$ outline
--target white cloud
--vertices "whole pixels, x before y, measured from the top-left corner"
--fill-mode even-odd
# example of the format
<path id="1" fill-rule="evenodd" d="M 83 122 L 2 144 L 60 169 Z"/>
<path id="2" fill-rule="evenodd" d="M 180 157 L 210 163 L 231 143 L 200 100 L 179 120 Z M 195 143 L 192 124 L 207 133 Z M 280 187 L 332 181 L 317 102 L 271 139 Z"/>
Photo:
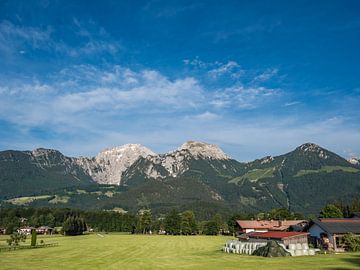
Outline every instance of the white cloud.
<path id="1" fill-rule="evenodd" d="M 205 112 L 194 116 L 194 120 L 195 119 L 203 121 L 211 121 L 220 119 L 221 117 L 220 115 L 207 111 Z"/>
<path id="2" fill-rule="evenodd" d="M 294 106 L 302 103 L 299 101 L 294 101 L 292 102 L 288 102 L 284 104 L 284 107 Z"/>
<path id="3" fill-rule="evenodd" d="M 211 104 L 218 108 L 233 107 L 243 109 L 251 109 L 255 108 L 259 105 L 267 101 L 271 98 L 277 95 L 280 95 L 280 91 L 276 89 L 270 89 L 263 87 L 250 87 L 238 86 L 230 87 L 216 91 Z"/>
<path id="4" fill-rule="evenodd" d="M 208 73 L 211 77 L 215 79 L 226 74 L 230 74 L 232 77 L 236 78 L 240 77 L 243 73 L 244 72 L 240 69 L 240 65 L 236 62 L 234 61 L 230 61 L 225 64 L 221 64 L 217 67 L 208 71 Z"/>
<path id="5" fill-rule="evenodd" d="M 278 74 L 278 69 L 276 68 L 269 68 L 260 74 L 254 77 L 253 82 L 263 82 L 267 81 L 271 79 Z"/>
<path id="6" fill-rule="evenodd" d="M 101 28 L 95 25 L 95 31 L 100 32 L 95 35 L 76 20 L 74 22 L 75 27 L 74 32 L 82 38 L 79 46 L 71 46 L 63 41 L 55 39 L 53 35 L 54 31 L 52 27 L 48 26 L 44 28 L 17 25 L 5 20 L 0 23 L 0 51 L 8 55 L 16 53 L 24 54 L 26 51 L 25 49 L 31 50 L 38 49 L 38 50 L 51 51 L 73 57 L 77 57 L 83 55 L 90 55 L 102 53 L 111 54 L 117 53 L 121 48 L 119 43 L 111 40 L 106 34 L 99 30 Z"/>

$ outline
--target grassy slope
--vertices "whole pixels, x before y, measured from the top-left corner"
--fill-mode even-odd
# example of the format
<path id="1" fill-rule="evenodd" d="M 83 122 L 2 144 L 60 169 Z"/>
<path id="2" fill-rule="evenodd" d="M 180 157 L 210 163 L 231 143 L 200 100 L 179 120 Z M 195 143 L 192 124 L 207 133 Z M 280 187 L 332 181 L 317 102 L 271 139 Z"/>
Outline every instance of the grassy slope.
<path id="1" fill-rule="evenodd" d="M 330 173 L 334 171 L 340 171 L 352 173 L 356 173 L 360 171 L 359 170 L 355 168 L 351 167 L 339 166 L 322 166 L 321 169 L 317 170 L 301 170 L 294 176 L 296 177 L 305 175 L 309 174 L 325 172 L 326 173 Z"/>
<path id="2" fill-rule="evenodd" d="M 111 234 L 101 237 L 96 235 L 73 237 L 51 237 L 51 239 L 45 239 L 45 243 L 58 242 L 60 246 L 41 249 L 27 250 L 22 250 L 0 253 L 1 269 L 87 269 L 204 269 L 208 270 L 213 269 L 288 269 L 359 269 L 360 254 L 326 255 L 320 255 L 309 257 L 269 258 L 256 257 L 243 255 L 227 254 L 220 251 L 221 247 L 228 238 L 220 237 L 195 236 L 191 237 L 169 236 L 152 236 Z M 0 239 L 0 245 L 5 244 Z"/>

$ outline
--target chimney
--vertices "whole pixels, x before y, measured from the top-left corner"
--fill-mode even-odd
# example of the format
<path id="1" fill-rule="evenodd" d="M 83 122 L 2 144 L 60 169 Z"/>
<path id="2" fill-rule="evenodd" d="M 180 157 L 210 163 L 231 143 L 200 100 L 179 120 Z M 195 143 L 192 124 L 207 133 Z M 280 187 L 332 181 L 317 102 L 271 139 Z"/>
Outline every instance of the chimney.
<path id="1" fill-rule="evenodd" d="M 283 224 L 283 221 L 282 220 L 278 220 L 278 225 L 280 228 Z"/>

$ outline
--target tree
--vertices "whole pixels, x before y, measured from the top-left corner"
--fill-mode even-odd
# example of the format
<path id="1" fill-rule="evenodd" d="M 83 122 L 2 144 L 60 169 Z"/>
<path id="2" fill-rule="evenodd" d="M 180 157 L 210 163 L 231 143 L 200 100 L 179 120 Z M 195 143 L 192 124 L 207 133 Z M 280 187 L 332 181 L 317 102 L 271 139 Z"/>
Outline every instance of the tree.
<path id="1" fill-rule="evenodd" d="M 138 225 L 138 231 L 139 231 L 144 234 L 150 232 L 152 225 L 152 217 L 151 210 L 143 210 L 141 214 L 140 215 Z"/>
<path id="2" fill-rule="evenodd" d="M 248 218 L 241 214 L 234 214 L 236 215 L 232 215 L 228 220 L 227 224 L 228 224 L 229 231 L 232 235 L 233 234 L 236 232 L 237 225 L 238 227 L 237 222 L 237 220 L 246 219 Z"/>
<path id="3" fill-rule="evenodd" d="M 320 215 L 321 218 L 343 218 L 343 214 L 341 210 L 339 208 L 332 204 L 328 204 L 321 210 Z"/>
<path id="4" fill-rule="evenodd" d="M 16 233 L 14 233 L 10 235 L 10 239 L 7 239 L 7 242 L 9 246 L 18 246 L 20 242 L 25 242 L 26 238 L 26 235 L 15 232 Z"/>
<path id="5" fill-rule="evenodd" d="M 83 218 L 78 217 L 74 216 L 71 216 L 67 218 L 63 224 L 63 229 L 64 235 L 79 235 L 83 234 L 84 231 L 86 231 L 86 224 Z"/>
<path id="6" fill-rule="evenodd" d="M 217 235 L 220 229 L 217 223 L 218 222 L 211 220 L 213 221 L 209 221 L 205 223 L 203 230 L 203 234 L 210 235 Z"/>
<path id="7" fill-rule="evenodd" d="M 185 235 L 196 234 L 197 230 L 195 215 L 192 211 L 186 211 L 182 213 L 181 214 L 181 233 Z"/>
<path id="8" fill-rule="evenodd" d="M 173 209 L 166 215 L 164 222 L 164 227 L 167 234 L 177 235 L 180 234 L 181 224 L 181 218 L 177 210 Z"/>
<path id="9" fill-rule="evenodd" d="M 32 230 L 31 239 L 31 246 L 34 246 L 32 247 L 36 246 L 37 237 L 37 233 L 36 230 Z"/>

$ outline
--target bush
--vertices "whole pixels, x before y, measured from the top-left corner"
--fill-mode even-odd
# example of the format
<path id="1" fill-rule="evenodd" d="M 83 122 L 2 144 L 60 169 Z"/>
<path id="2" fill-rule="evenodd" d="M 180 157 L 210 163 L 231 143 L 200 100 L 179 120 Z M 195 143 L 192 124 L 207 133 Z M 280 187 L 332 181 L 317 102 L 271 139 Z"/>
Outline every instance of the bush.
<path id="1" fill-rule="evenodd" d="M 20 234 L 16 232 L 17 233 L 14 233 L 10 235 L 10 239 L 7 239 L 7 242 L 9 246 L 18 246 L 20 242 L 25 242 L 26 238 L 26 235 L 22 234 Z"/>
<path id="2" fill-rule="evenodd" d="M 346 233 L 342 238 L 342 243 L 346 246 L 349 251 L 354 251 L 352 252 L 360 251 L 360 237 L 358 237 L 351 233 Z"/>

